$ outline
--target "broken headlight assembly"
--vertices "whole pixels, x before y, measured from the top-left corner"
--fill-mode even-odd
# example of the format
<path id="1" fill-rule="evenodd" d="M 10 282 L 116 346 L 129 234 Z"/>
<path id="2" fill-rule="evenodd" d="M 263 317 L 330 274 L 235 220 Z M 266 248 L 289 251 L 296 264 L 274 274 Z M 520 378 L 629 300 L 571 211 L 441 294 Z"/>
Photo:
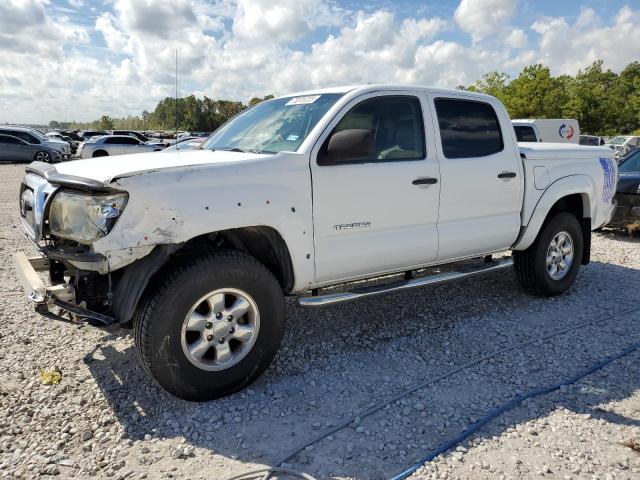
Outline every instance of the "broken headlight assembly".
<path id="1" fill-rule="evenodd" d="M 60 191 L 53 197 L 49 211 L 49 233 L 58 237 L 76 241 L 81 244 L 90 245 L 108 234 L 113 227 L 127 203 L 128 195 L 123 192 L 111 194 L 86 194 L 67 191 Z"/>

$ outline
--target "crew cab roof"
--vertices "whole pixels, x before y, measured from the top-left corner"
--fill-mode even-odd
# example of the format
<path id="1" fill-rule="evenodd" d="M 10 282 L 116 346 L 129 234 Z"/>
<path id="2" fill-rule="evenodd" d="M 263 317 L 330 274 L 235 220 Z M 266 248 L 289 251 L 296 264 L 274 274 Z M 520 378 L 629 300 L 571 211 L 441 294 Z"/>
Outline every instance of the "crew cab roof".
<path id="1" fill-rule="evenodd" d="M 367 84 L 363 85 L 339 86 L 304 91 L 283 95 L 277 98 L 285 98 L 310 95 L 335 94 L 347 94 L 345 93 L 364 94 L 384 90 L 396 90 L 420 92 L 447 95 L 455 94 L 487 99 L 494 99 L 494 97 L 480 93 L 463 90 L 450 89 L 434 87 L 406 84 Z"/>

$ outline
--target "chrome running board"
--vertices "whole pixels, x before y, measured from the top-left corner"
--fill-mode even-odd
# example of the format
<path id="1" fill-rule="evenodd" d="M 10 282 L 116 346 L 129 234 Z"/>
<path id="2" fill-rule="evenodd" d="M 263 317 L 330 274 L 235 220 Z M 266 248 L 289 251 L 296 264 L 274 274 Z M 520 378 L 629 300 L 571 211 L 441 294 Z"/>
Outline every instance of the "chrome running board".
<path id="1" fill-rule="evenodd" d="M 398 292 L 411 289 L 425 286 L 442 284 L 465 278 L 511 267 L 513 265 L 513 261 L 511 257 L 505 257 L 498 260 L 493 260 L 477 266 L 441 273 L 435 274 L 413 279 L 406 279 L 379 285 L 368 286 L 355 289 L 350 291 L 324 295 L 302 297 L 298 297 L 297 301 L 300 306 L 314 308 L 349 302 L 369 297 Z"/>

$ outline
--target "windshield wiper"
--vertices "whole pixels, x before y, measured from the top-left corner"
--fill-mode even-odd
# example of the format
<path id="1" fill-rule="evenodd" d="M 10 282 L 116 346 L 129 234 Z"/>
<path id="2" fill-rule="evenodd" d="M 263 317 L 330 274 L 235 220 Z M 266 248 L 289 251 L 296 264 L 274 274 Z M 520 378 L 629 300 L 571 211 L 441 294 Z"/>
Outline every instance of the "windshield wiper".
<path id="1" fill-rule="evenodd" d="M 265 154 L 273 154 L 277 152 L 273 152 L 264 150 L 248 149 L 243 149 L 238 147 L 234 147 L 232 148 L 218 148 L 210 149 L 210 151 L 224 151 L 235 152 L 244 153 Z"/>
<path id="2" fill-rule="evenodd" d="M 237 147 L 232 147 L 234 148 L 217 148 L 212 151 L 228 151 L 232 152 L 249 153 L 256 153 L 249 150 L 242 149 Z"/>

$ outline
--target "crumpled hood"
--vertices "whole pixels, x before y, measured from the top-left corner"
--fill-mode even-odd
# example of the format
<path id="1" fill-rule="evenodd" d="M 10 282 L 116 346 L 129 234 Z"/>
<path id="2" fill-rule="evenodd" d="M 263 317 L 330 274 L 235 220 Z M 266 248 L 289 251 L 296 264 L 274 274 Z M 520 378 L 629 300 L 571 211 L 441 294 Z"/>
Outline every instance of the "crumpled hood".
<path id="1" fill-rule="evenodd" d="M 194 150 L 190 151 L 156 152 L 100 157 L 59 163 L 54 166 L 58 173 L 91 179 L 107 184 L 117 178 L 136 174 L 164 169 L 211 164 L 217 164 L 251 162 L 267 158 L 272 158 L 274 154 L 258 154 L 226 151 Z"/>

